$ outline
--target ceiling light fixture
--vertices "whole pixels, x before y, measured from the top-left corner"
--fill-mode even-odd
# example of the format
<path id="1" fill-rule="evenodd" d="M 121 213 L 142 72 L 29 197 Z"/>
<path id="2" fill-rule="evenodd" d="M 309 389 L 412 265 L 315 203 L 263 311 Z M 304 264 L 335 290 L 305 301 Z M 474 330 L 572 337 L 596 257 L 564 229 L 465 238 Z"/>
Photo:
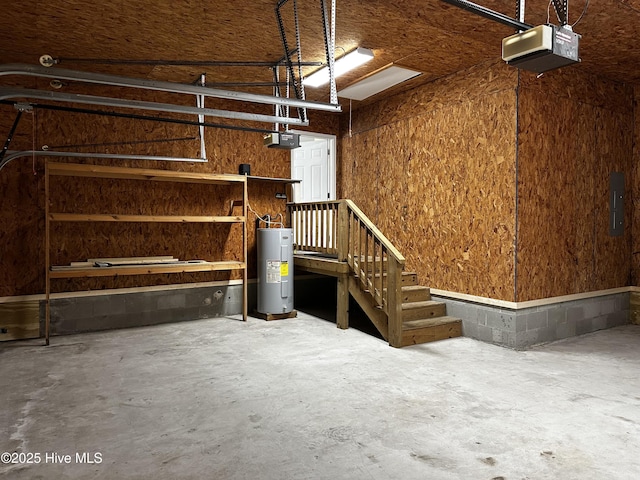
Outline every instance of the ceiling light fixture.
<path id="1" fill-rule="evenodd" d="M 338 92 L 339 97 L 355 100 L 363 100 L 380 92 L 422 74 L 421 72 L 393 65 L 389 65 L 376 72 L 369 75 L 353 84 Z"/>
<path id="2" fill-rule="evenodd" d="M 373 59 L 374 55 L 372 50 L 363 47 L 359 47 L 354 50 L 337 59 L 334 64 L 334 75 L 336 78 L 352 70 Z M 303 85 L 310 87 L 319 87 L 329 82 L 329 69 L 325 66 L 303 79 Z"/>

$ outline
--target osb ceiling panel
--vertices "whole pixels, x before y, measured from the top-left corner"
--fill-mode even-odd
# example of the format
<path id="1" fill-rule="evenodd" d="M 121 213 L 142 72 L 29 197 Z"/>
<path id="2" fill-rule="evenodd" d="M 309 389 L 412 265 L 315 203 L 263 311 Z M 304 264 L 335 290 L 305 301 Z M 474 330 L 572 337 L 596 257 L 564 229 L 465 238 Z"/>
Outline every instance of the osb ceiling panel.
<path id="1" fill-rule="evenodd" d="M 274 11 L 275 0 L 202 1 L 137 0 L 98 2 L 86 0 L 24 0 L 5 8 L 0 19 L 0 63 L 21 62 L 35 64 L 43 53 L 61 60 L 60 67 L 188 83 L 195 82 L 201 73 L 207 73 L 208 82 L 270 82 L 273 73 L 268 67 L 171 66 L 155 60 L 272 62 L 282 57 L 284 52 Z M 422 77 L 407 84 L 414 86 L 489 60 L 500 58 L 501 38 L 513 33 L 510 28 L 436 0 L 357 1 L 339 0 L 337 10 L 337 55 L 359 45 L 373 49 L 376 56 L 372 62 L 339 80 L 338 89 L 383 66 L 394 63 L 423 71 Z M 625 83 L 640 84 L 640 50 L 636 46 L 635 36 L 640 26 L 640 0 L 599 0 L 590 4 L 585 16 L 574 30 L 582 35 L 581 49 L 582 65 L 572 67 Z M 315 0 L 297 0 L 304 61 L 323 61 L 324 49 L 319 3 Z M 548 14 L 548 0 L 529 0 L 526 5 L 526 22 L 536 25 L 547 22 L 558 23 L 552 8 Z M 295 46 L 293 4 L 291 0 L 281 9 L 290 47 Z M 514 2 L 510 0 L 478 0 L 481 5 L 514 17 Z M 570 2 L 569 21 L 575 23 L 584 6 L 584 0 Z M 307 98 L 328 102 L 328 89 L 306 89 Z M 242 86 L 237 88 L 258 93 L 270 93 L 270 88 Z M 122 64 L 120 60 L 135 60 L 144 64 Z M 304 67 L 306 75 L 316 67 Z M 89 63 L 86 59 L 102 60 Z"/>

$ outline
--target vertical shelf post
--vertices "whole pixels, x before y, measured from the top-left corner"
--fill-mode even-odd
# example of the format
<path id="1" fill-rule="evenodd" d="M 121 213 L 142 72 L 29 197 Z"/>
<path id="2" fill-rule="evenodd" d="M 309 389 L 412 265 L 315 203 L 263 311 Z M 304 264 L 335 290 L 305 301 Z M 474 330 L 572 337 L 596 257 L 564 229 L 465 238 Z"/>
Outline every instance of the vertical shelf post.
<path id="1" fill-rule="evenodd" d="M 243 275 L 243 309 L 242 311 L 243 321 L 247 322 L 248 310 L 248 293 L 247 289 L 248 277 L 248 254 L 247 223 L 248 196 L 247 185 L 247 179 L 245 178 L 243 185 L 243 216 L 245 220 L 242 224 L 243 232 L 243 260 L 244 264 Z"/>
<path id="2" fill-rule="evenodd" d="M 48 161 L 45 161 L 45 266 L 46 270 L 45 275 L 45 280 L 46 284 L 45 289 L 45 344 L 49 346 L 50 326 L 50 219 L 49 217 L 50 201 L 49 168 Z"/>

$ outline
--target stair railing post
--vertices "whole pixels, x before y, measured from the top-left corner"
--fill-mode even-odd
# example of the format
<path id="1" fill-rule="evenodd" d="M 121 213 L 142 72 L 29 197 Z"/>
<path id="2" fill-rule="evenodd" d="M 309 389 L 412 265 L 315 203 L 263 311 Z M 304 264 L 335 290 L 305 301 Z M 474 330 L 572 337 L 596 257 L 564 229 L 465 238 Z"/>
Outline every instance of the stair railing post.
<path id="1" fill-rule="evenodd" d="M 338 220 L 337 243 L 337 252 L 339 261 L 347 261 L 348 257 L 349 243 L 349 222 L 348 205 L 344 200 L 339 202 L 338 209 Z"/>
<path id="2" fill-rule="evenodd" d="M 339 261 L 347 261 L 348 257 L 349 241 L 349 217 L 348 206 L 345 201 L 340 201 L 338 208 L 337 232 L 333 232 L 337 235 L 337 252 Z M 336 318 L 338 328 L 347 329 L 349 324 L 349 274 L 342 274 L 338 277 L 337 286 L 337 310 Z"/>
<path id="3" fill-rule="evenodd" d="M 388 298 L 388 320 L 389 344 L 394 347 L 402 347 L 402 292 L 401 288 L 402 276 L 402 266 L 394 257 L 388 256 L 387 294 Z"/>

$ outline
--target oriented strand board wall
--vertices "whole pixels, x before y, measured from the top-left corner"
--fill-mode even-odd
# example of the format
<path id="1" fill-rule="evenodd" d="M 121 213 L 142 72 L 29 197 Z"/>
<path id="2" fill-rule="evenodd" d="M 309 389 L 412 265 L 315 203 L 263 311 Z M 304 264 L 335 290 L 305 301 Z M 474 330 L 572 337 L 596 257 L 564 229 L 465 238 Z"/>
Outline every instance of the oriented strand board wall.
<path id="1" fill-rule="evenodd" d="M 44 180 L 40 161 L 33 162 L 27 158 L 20 161 L 15 161 L 0 172 L 0 296 L 44 292 L 44 265 L 45 261 L 44 250 Z M 34 119 L 32 115 L 23 115 L 11 145 L 11 149 L 22 150 L 31 150 Z M 11 107 L 0 107 L 0 130 L 4 142 L 16 117 L 16 111 Z"/>
<path id="2" fill-rule="evenodd" d="M 521 301 L 626 286 L 630 276 L 632 201 L 633 93 L 630 88 L 580 74 L 579 69 L 566 69 L 549 73 L 538 80 L 535 75 L 524 73 L 520 74 L 518 168 L 518 232 L 517 301 Z M 614 171 L 624 172 L 627 194 L 624 237 L 609 237 L 609 174 Z"/>
<path id="3" fill-rule="evenodd" d="M 181 258 L 233 259 L 241 257 L 241 231 L 239 226 L 220 225 L 57 223 L 52 230 L 52 264 L 62 264 L 94 256 L 172 255 Z M 42 110 L 37 112 L 34 131 L 32 116 L 24 116 L 11 149 L 40 149 L 44 144 L 55 150 L 170 156 L 197 158 L 200 154 L 197 126 L 191 126 Z M 17 159 L 0 172 L 0 224 L 0 297 L 44 293 L 44 159 Z M 229 200 L 239 197 L 239 192 L 229 187 L 52 177 L 52 211 L 179 214 L 228 214 Z M 240 163 L 250 163 L 253 175 L 288 178 L 290 174 L 289 151 L 264 148 L 261 134 L 207 127 L 205 137 L 208 163 L 76 160 L 72 161 L 123 166 L 236 174 Z M 134 276 L 109 279 L 53 280 L 53 291 L 118 288 L 231 278 L 228 272 L 203 274 Z M 275 199 L 275 194 L 288 191 L 284 185 L 251 181 L 249 185 L 249 201 L 252 208 L 261 214 L 285 214 L 286 200 Z M 321 132 L 336 132 L 339 118 L 310 111 L 311 129 Z M 134 96 L 130 91 L 69 85 L 70 92 L 111 96 Z M 254 107 L 232 103 L 210 102 L 209 107 L 272 114 L 268 106 Z M 254 218 L 251 213 L 248 218 L 249 244 L 249 276 L 255 276 L 255 251 Z M 8 132 L 14 116 L 12 107 L 1 107 L 0 131 Z M 176 96 L 159 93 L 145 95 L 144 100 L 163 102 L 176 101 Z"/>
<path id="4" fill-rule="evenodd" d="M 347 115 L 343 116 L 342 156 L 340 166 L 342 196 L 352 198 L 396 245 L 407 259 L 406 270 L 417 271 L 421 283 L 435 288 L 512 301 L 514 296 L 515 184 L 516 71 L 499 64 L 483 65 L 379 102 L 352 111 L 352 130 L 350 135 Z"/>
<path id="5" fill-rule="evenodd" d="M 628 208 L 633 208 L 632 213 L 632 272 L 631 285 L 640 286 L 640 87 L 636 86 L 634 90 L 634 147 L 632 165 L 633 163 L 631 201 L 627 201 Z"/>

